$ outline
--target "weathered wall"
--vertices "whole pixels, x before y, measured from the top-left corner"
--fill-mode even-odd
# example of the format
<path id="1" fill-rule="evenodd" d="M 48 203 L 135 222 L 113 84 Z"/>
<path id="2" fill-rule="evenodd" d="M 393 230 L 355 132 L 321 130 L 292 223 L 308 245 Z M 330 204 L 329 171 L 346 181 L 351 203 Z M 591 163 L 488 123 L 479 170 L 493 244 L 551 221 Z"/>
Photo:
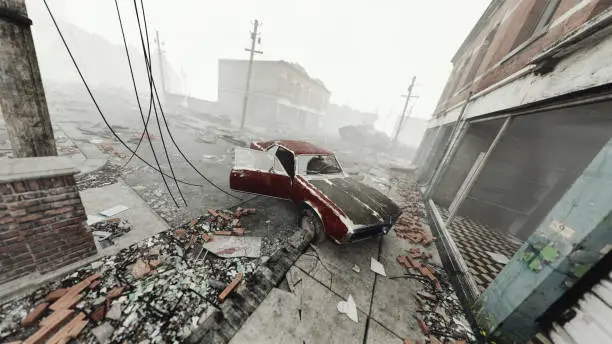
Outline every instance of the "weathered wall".
<path id="1" fill-rule="evenodd" d="M 34 272 L 45 273 L 97 253 L 91 232 L 87 231 L 85 224 L 86 216 L 72 173 L 66 175 L 51 176 L 40 178 L 25 178 L 16 181 L 4 182 L 0 178 L 0 284 Z"/>
<path id="2" fill-rule="evenodd" d="M 557 6 L 546 30 L 527 35 L 540 18 L 532 15 L 545 4 L 547 0 L 522 0 L 520 1 L 506 1 L 489 19 L 480 29 L 480 33 L 461 51 L 454 62 L 454 68 L 448 80 L 447 85 L 436 110 L 436 115 L 441 113 L 466 99 L 470 91 L 475 94 L 503 81 L 503 80 L 526 67 L 533 58 L 572 32 L 578 29 L 586 22 L 606 10 L 612 3 L 607 0 L 561 0 Z M 469 80 L 465 77 L 473 67 L 473 63 L 479 63 L 478 72 Z M 484 44 L 487 36 L 495 29 L 495 36 L 489 44 Z M 481 60 L 474 57 L 482 56 L 479 51 L 484 47 L 488 51 Z"/>
<path id="3" fill-rule="evenodd" d="M 307 108 L 320 113 L 324 111 L 329 100 L 330 94 L 320 83 L 310 77 L 299 67 L 284 61 L 253 61 L 248 110 L 247 122 L 251 121 L 255 125 L 260 124 L 264 121 L 273 121 L 277 112 L 276 101 L 283 101 L 292 107 L 292 111 L 279 111 L 279 115 L 297 113 L 294 109 Z M 235 119 L 241 116 L 248 69 L 248 60 L 219 60 L 218 100 L 220 111 Z M 295 121 L 294 115 L 289 119 Z"/>

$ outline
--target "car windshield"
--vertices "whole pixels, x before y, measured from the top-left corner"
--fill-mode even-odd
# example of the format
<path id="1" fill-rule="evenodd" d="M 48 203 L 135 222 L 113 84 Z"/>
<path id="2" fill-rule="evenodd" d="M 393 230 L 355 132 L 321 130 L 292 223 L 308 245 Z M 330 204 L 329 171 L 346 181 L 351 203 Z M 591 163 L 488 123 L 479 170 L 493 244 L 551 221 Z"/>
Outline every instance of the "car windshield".
<path id="1" fill-rule="evenodd" d="M 304 175 L 312 175 L 333 174 L 342 173 L 342 170 L 334 155 L 318 155 L 316 156 L 299 156 L 298 158 L 299 174 Z"/>

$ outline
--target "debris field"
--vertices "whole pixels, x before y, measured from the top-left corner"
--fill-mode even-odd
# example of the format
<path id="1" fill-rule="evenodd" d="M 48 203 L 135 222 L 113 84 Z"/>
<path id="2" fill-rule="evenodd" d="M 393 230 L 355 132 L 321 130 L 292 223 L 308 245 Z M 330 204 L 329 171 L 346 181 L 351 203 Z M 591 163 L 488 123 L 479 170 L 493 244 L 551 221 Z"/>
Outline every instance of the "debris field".
<path id="1" fill-rule="evenodd" d="M 47 283 L 30 294 L 8 302 L 0 306 L 0 342 L 47 343 L 65 343 L 74 338 L 81 343 L 119 343 L 132 342 L 163 343 L 179 343 L 191 333 L 244 280 L 248 279 L 259 262 L 257 258 L 240 257 L 222 258 L 202 248 L 205 244 L 231 236 L 242 236 L 249 231 L 240 226 L 240 217 L 253 213 L 255 209 L 239 209 L 235 211 L 221 210 L 211 210 L 206 214 L 175 229 L 171 229 L 132 245 L 113 256 L 107 256 L 80 268 L 71 274 Z"/>
<path id="2" fill-rule="evenodd" d="M 422 283 L 423 289 L 417 291 L 414 297 L 420 308 L 415 316 L 422 333 L 422 338 L 406 338 L 403 344 L 422 343 L 427 342 L 432 343 L 451 343 L 460 344 L 476 342 L 476 340 L 470 325 L 464 315 L 463 309 L 443 268 L 430 261 L 433 255 L 425 249 L 437 238 L 431 236 L 423 227 L 422 220 L 425 216 L 425 210 L 418 190 L 413 182 L 400 181 L 399 193 L 407 201 L 403 205 L 404 212 L 398 221 L 394 229 L 398 237 L 405 239 L 416 245 L 422 245 L 423 247 L 413 247 L 407 250 L 405 255 L 396 256 L 397 263 L 404 267 L 406 271 L 404 275 L 391 278 L 412 278 Z"/>

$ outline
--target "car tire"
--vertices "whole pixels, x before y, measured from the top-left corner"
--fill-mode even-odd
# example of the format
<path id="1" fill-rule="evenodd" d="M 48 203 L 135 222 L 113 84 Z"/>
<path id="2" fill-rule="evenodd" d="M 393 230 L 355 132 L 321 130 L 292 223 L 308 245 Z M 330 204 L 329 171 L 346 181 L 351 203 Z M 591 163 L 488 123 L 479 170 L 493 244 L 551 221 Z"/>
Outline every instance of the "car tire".
<path id="1" fill-rule="evenodd" d="M 300 218 L 299 226 L 303 229 L 312 233 L 313 237 L 312 242 L 317 243 L 317 244 L 322 242 L 326 239 L 326 235 L 324 229 L 323 224 L 320 219 L 312 209 L 307 208 L 302 211 Z"/>

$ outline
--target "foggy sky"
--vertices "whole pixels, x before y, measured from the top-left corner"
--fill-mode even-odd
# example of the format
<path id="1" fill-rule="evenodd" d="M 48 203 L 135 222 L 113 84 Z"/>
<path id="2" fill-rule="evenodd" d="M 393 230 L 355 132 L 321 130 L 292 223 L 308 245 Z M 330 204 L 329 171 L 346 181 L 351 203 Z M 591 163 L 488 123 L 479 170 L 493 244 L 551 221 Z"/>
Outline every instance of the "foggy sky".
<path id="1" fill-rule="evenodd" d="M 376 111 L 382 117 L 376 125 L 383 129 L 390 129 L 402 108 L 403 100 L 400 96 L 406 89 L 412 75 L 417 75 L 415 117 L 427 118 L 431 115 L 451 68 L 450 59 L 488 4 L 488 0 L 459 1 L 455 0 L 422 1 L 392 0 L 253 0 L 230 1 L 189 0 L 145 0 L 150 31 L 159 30 L 168 59 L 178 73 L 184 71 L 186 93 L 214 101 L 217 93 L 217 59 L 222 58 L 249 58 L 244 49 L 249 43 L 249 31 L 252 19 L 257 18 L 263 21 L 261 50 L 265 51 L 257 59 L 276 60 L 282 59 L 299 63 L 313 76 L 321 79 L 332 92 L 332 101 L 366 111 Z M 121 44 L 121 37 L 113 0 L 47 0 L 62 19 L 73 23 L 114 43 Z M 130 44 L 137 46 L 137 33 L 132 0 L 119 0 Z"/>

